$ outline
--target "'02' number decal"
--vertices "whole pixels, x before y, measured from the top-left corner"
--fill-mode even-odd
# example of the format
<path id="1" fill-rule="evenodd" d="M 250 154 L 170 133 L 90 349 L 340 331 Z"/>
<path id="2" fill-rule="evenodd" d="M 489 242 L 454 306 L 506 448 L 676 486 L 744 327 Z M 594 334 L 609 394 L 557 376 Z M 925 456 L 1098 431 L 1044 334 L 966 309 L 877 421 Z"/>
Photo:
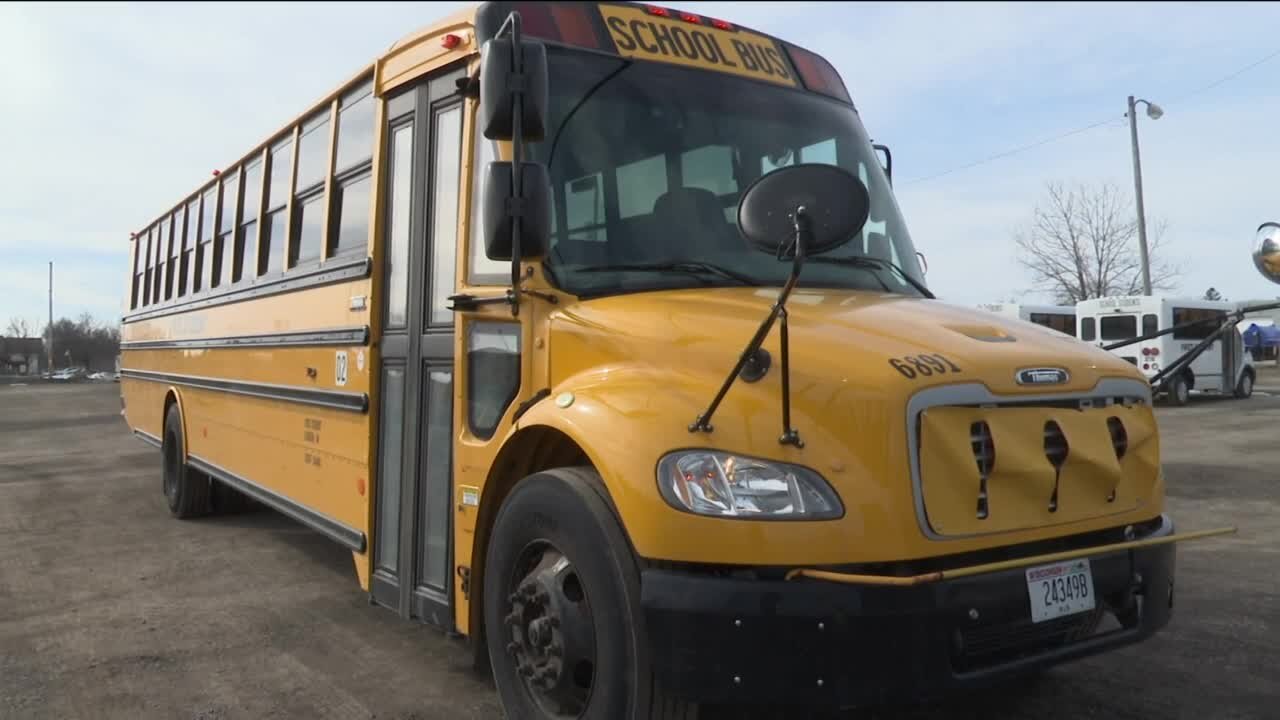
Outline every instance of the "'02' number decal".
<path id="1" fill-rule="evenodd" d="M 892 358 L 888 360 L 888 364 L 908 379 L 914 379 L 921 375 L 927 377 L 935 374 L 958 373 L 962 372 L 961 368 L 941 354 L 923 354 L 899 358 Z"/>

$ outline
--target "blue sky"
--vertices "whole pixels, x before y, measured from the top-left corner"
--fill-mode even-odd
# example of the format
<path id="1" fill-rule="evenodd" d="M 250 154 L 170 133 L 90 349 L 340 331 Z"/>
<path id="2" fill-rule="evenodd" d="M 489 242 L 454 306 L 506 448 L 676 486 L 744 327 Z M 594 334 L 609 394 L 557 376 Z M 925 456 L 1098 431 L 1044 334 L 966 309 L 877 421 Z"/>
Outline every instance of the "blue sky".
<path id="1" fill-rule="evenodd" d="M 841 72 L 874 139 L 892 146 L 900 202 L 918 246 L 930 260 L 929 282 L 941 298 L 964 305 L 1009 299 L 1046 300 L 1015 261 L 1011 236 L 1027 222 L 1046 182 L 1112 182 L 1128 195 L 1133 189 L 1124 99 L 1131 93 L 1160 103 L 1167 113 L 1159 122 L 1140 117 L 1147 216 L 1167 222 L 1169 257 L 1185 269 L 1177 291 L 1197 295 L 1212 285 L 1232 299 L 1280 295 L 1253 270 L 1247 256 L 1254 227 L 1280 217 L 1280 57 L 1205 92 L 1188 94 L 1274 52 L 1280 5 L 1272 4 L 686 3 L 677 5 L 793 40 L 828 57 Z M 88 310 L 102 320 L 118 317 L 126 283 L 127 233 L 171 205 L 401 37 L 451 11 L 462 3 L 154 4 L 9 4 L 0 5 L 0 275 L 0 327 L 14 316 L 41 323 L 45 315 L 47 262 L 56 263 L 55 314 L 73 316 Z M 932 179 L 928 176 L 1105 119 L 1104 126 L 1020 154 Z"/>

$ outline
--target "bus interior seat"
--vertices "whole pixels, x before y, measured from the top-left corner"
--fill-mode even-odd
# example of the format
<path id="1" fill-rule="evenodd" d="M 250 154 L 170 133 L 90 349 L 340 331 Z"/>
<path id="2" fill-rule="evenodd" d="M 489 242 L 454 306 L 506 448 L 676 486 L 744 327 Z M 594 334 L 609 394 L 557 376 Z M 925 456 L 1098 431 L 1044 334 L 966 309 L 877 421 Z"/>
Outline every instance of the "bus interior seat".
<path id="1" fill-rule="evenodd" d="M 712 191 L 696 187 L 673 188 L 659 197 L 655 202 L 652 216 L 652 227 L 661 231 L 654 234 L 653 239 L 662 238 L 668 245 L 665 249 L 668 257 L 676 258 L 682 256 L 688 259 L 697 258 L 708 252 L 717 253 L 741 251 L 742 243 L 734 226 L 726 220 L 724 210 L 719 198 Z M 689 233 L 671 232 L 673 228 L 688 228 Z"/>

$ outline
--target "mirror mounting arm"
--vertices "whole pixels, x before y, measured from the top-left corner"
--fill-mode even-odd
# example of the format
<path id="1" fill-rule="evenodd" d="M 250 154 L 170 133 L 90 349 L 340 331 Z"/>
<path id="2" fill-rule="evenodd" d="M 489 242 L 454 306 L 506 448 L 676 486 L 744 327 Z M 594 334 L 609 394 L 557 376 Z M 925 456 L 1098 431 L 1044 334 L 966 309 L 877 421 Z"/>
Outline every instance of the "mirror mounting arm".
<path id="1" fill-rule="evenodd" d="M 794 213 L 794 238 L 791 243 L 781 246 L 778 253 L 779 259 L 789 253 L 793 256 L 792 270 L 770 312 L 742 353 L 737 363 L 722 385 L 707 409 L 697 417 L 689 427 L 689 432 L 713 432 L 712 417 L 733 383 L 763 343 L 775 322 L 780 322 L 782 390 L 782 412 L 783 432 L 779 439 L 781 444 L 803 448 L 804 444 L 796 430 L 790 425 L 789 347 L 786 303 L 798 280 L 805 258 L 805 247 L 812 231 L 811 222 L 804 207 L 800 205 Z"/>
<path id="2" fill-rule="evenodd" d="M 522 199 L 521 188 L 523 169 L 523 130 L 522 126 L 525 96 L 527 85 L 524 74 L 522 44 L 522 21 L 519 11 L 512 11 L 494 36 L 499 37 L 509 31 L 514 49 L 511 56 L 512 140 L 512 151 L 511 198 Z M 517 202 L 508 205 L 508 213 L 511 219 L 512 242 L 511 247 L 511 288 L 508 294 L 513 318 L 519 316 L 520 295 L 522 290 L 520 282 L 522 256 L 521 243 L 523 209 Z"/>

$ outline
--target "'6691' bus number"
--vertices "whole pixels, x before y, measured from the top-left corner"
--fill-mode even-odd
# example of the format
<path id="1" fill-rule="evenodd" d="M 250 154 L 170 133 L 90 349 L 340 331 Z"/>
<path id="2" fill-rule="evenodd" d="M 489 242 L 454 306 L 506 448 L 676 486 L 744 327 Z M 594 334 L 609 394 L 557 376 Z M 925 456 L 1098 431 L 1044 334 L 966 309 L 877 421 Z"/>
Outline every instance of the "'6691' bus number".
<path id="1" fill-rule="evenodd" d="M 941 354 L 923 354 L 897 358 L 888 359 L 888 364 L 908 379 L 914 379 L 919 376 L 931 376 L 935 374 L 960 373 L 961 368 Z"/>

